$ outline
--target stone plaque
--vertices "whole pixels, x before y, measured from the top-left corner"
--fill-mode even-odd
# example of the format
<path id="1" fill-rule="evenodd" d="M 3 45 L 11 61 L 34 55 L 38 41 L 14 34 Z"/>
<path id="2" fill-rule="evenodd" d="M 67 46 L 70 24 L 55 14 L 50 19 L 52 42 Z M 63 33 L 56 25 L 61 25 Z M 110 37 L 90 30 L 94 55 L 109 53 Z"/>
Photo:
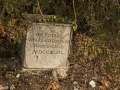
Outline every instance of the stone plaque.
<path id="1" fill-rule="evenodd" d="M 26 69 L 41 69 L 58 68 L 64 68 L 64 69 L 68 68 L 68 57 L 70 48 L 71 34 L 72 34 L 71 25 L 69 24 L 62 24 L 44 23 L 33 23 L 31 27 L 28 29 L 25 44 L 24 56 L 23 67 Z"/>

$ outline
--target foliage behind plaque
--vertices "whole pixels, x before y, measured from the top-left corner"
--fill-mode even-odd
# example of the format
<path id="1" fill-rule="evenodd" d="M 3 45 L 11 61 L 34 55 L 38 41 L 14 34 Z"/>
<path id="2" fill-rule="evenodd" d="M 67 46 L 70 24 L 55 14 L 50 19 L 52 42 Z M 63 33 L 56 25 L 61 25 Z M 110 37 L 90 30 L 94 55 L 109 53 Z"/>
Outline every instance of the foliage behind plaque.
<path id="1" fill-rule="evenodd" d="M 8 40 L 12 43 L 17 44 L 15 43 L 20 43 L 22 38 L 25 34 L 26 33 L 26 29 L 25 29 L 27 25 L 26 21 L 22 19 L 24 18 L 21 17 L 21 12 L 20 5 L 21 1 L 17 0 L 14 0 L 14 3 L 13 0 L 1 0 L 0 3 L 0 13 L 1 11 L 0 16 L 0 24 L 2 24 L 2 25 L 5 29 L 7 40 Z"/>
<path id="2" fill-rule="evenodd" d="M 79 30 L 83 31 L 84 32 L 88 32 L 92 34 L 95 33 L 103 33 L 112 32 L 116 37 L 116 33 L 117 35 L 119 31 L 120 15 L 120 4 L 119 0 L 87 0 L 89 1 L 83 0 L 77 0 L 74 2 L 72 1 L 74 0 L 67 1 L 69 0 L 39 0 L 39 4 L 40 8 L 39 10 L 38 4 L 37 0 L 14 0 L 14 2 L 11 0 L 1 0 L 0 3 L 0 9 L 1 13 L 0 15 L 0 19 L 4 27 L 5 27 L 8 33 L 10 28 L 11 28 L 15 30 L 15 31 L 13 35 L 16 37 L 19 36 L 15 33 L 17 30 L 17 32 L 19 31 L 23 33 L 21 28 L 23 28 L 25 24 L 23 21 L 26 21 L 21 18 L 21 13 L 28 13 L 40 14 L 40 12 L 40 9 L 43 14 L 56 15 L 60 17 L 61 18 L 59 18 L 50 19 L 57 22 L 64 22 L 63 18 L 64 19 L 67 18 L 67 21 L 65 19 L 65 22 L 71 22 L 69 23 L 74 22 L 74 16 L 76 13 L 77 17 L 77 22 Z M 20 31 L 15 29 L 17 28 L 13 26 L 19 26 Z M 74 12 L 74 8 L 75 8 L 75 11 L 77 12 Z M 11 39 L 15 39 L 14 37 Z M 83 30 L 79 29 L 82 28 Z M 73 2 L 74 3 L 74 7 L 73 4 Z M 20 35 L 19 35 L 20 37 L 22 36 Z M 10 32 L 11 34 L 11 30 Z M 17 38 L 16 40 L 18 40 Z"/>
<path id="3" fill-rule="evenodd" d="M 26 33 L 27 26 L 28 24 L 24 18 L 23 18 L 21 13 L 31 14 L 30 13 L 34 14 L 38 14 L 43 18 L 38 20 L 40 22 L 53 22 L 68 23 L 72 23 L 74 31 L 78 33 L 84 33 L 89 36 L 92 37 L 95 43 L 100 46 L 104 46 L 111 50 L 119 50 L 120 44 L 120 1 L 118 0 L 72 0 L 14 0 L 14 3 L 13 0 L 0 0 L 0 21 L 3 27 L 4 27 L 4 32 L 7 34 L 4 36 L 2 36 L 2 38 L 4 37 L 12 43 L 19 43 L 22 39 L 22 38 Z M 44 15 L 52 15 L 49 19 L 45 20 L 43 16 Z"/>

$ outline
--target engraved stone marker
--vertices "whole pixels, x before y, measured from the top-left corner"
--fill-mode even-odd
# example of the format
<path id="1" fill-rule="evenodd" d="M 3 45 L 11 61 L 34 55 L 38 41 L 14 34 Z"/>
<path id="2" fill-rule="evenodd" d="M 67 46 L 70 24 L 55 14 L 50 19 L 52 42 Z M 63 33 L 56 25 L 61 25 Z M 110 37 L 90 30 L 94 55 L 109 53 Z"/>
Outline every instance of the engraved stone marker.
<path id="1" fill-rule="evenodd" d="M 71 34 L 72 34 L 71 25 L 69 24 L 64 24 L 42 23 L 33 23 L 31 27 L 28 29 L 26 38 L 25 47 L 24 58 L 23 65 L 24 69 L 43 69 L 56 68 L 60 68 L 67 69 L 68 67 L 68 57 L 70 48 Z"/>

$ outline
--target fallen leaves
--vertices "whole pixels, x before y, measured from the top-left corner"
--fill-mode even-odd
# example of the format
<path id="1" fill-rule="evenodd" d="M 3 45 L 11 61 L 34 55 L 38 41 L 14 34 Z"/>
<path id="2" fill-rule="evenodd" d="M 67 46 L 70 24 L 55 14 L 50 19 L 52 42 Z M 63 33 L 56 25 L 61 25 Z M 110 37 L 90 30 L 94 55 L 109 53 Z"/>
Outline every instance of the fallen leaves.
<path id="1" fill-rule="evenodd" d="M 102 86 L 101 87 L 100 85 L 98 90 L 106 90 L 106 87 Z"/>
<path id="2" fill-rule="evenodd" d="M 0 47 L 0 53 L 4 53 L 8 51 L 8 50 L 1 46 Z"/>
<path id="3" fill-rule="evenodd" d="M 0 33 L 2 37 L 4 37 L 6 33 L 5 34 L 4 28 L 0 23 Z"/>
<path id="4" fill-rule="evenodd" d="M 1 39 L 2 36 L 3 38 L 6 34 L 5 30 L 4 32 L 4 27 L 0 24 L 0 44 L 3 43 L 3 42 L 5 40 Z"/>
<path id="5" fill-rule="evenodd" d="M 8 86 L 4 87 L 1 85 L 0 86 L 0 90 L 4 90 L 8 89 Z"/>
<path id="6" fill-rule="evenodd" d="M 2 44 L 4 40 L 2 39 L 0 39 L 0 44 Z"/>
<path id="7" fill-rule="evenodd" d="M 55 82 L 50 82 L 48 87 L 47 90 L 52 90 L 50 89 L 54 90 L 58 89 L 62 86 L 59 85 L 59 83 L 54 81 Z"/>
<path id="8" fill-rule="evenodd" d="M 101 81 L 101 82 L 105 87 L 109 87 L 109 81 L 108 81 L 104 79 L 102 80 Z"/>

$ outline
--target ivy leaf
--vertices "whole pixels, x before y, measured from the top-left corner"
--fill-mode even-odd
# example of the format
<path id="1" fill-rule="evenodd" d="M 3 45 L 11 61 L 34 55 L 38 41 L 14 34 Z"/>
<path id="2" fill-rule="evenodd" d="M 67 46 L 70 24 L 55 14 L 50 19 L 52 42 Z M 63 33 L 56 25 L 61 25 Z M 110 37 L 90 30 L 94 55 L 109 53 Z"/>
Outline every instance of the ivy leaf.
<path id="1" fill-rule="evenodd" d="M 34 6 L 33 7 L 33 12 L 34 14 L 38 14 L 38 11 L 39 13 L 38 7 Z"/>
<path id="2" fill-rule="evenodd" d="M 74 25 L 73 28 L 74 31 L 76 31 L 78 27 L 77 25 Z"/>

